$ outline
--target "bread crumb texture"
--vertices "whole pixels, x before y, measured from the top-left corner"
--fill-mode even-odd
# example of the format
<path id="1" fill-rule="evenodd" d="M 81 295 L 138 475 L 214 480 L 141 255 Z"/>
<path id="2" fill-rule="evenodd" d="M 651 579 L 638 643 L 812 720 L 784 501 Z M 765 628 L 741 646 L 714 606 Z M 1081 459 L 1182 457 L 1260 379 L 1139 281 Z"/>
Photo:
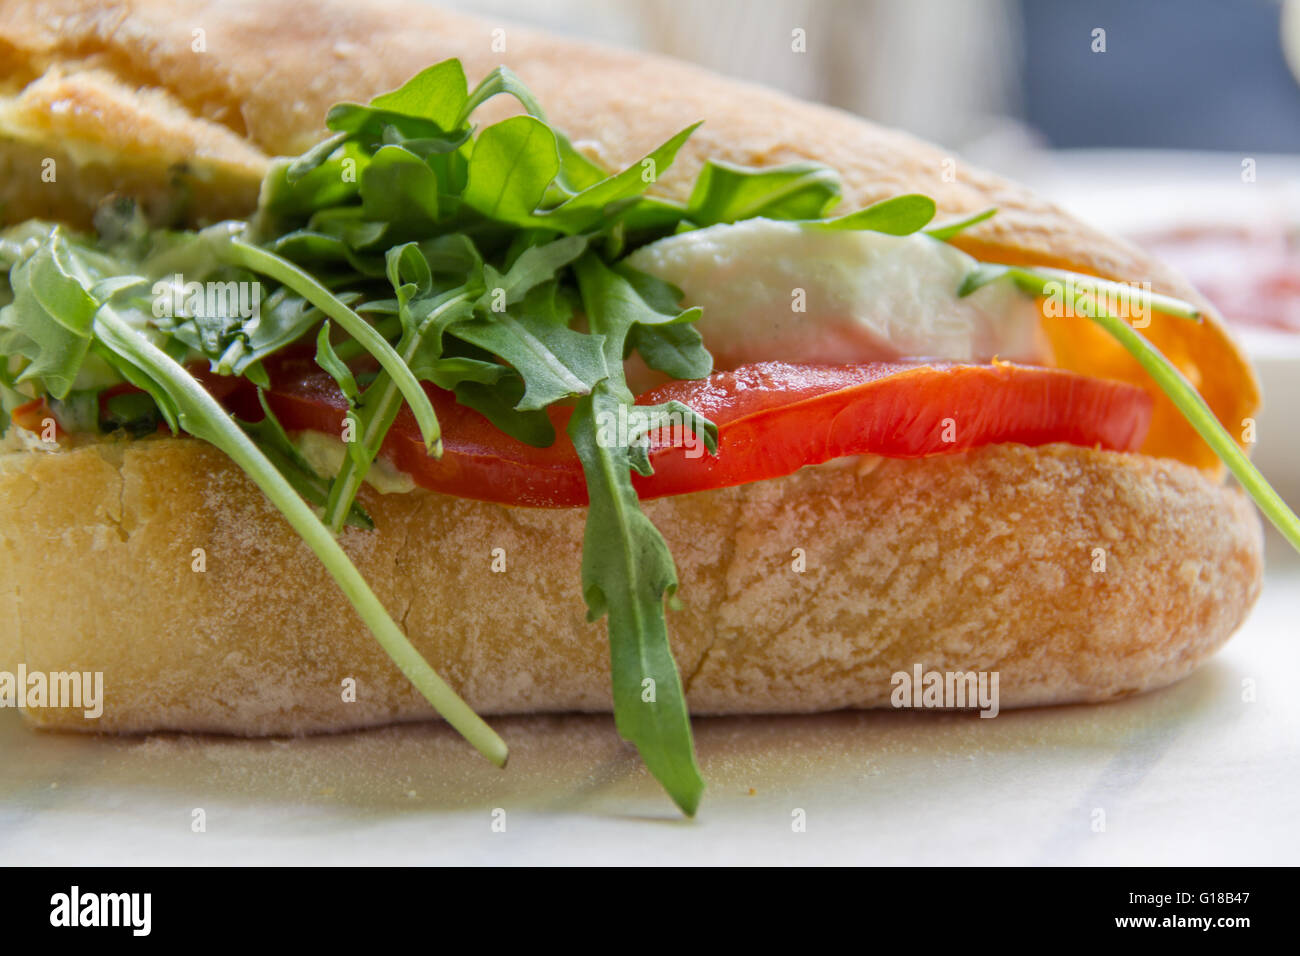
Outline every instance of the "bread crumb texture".
<path id="1" fill-rule="evenodd" d="M 961 455 L 881 462 L 874 470 L 807 469 L 782 479 L 648 502 L 647 512 L 666 537 L 678 564 L 683 607 L 668 613 L 673 646 L 695 713 L 799 712 L 888 705 L 892 673 L 913 670 L 998 670 L 1002 707 L 1108 699 L 1167 684 L 1187 673 L 1235 631 L 1259 592 L 1261 568 L 1260 524 L 1245 497 L 1178 463 L 1065 446 L 998 445 Z M 316 559 L 251 482 L 215 449 L 195 440 L 162 438 L 0 456 L 0 607 L 7 615 L 0 670 L 104 672 L 103 718 L 87 721 L 74 709 L 28 709 L 26 718 L 37 725 L 94 731 L 187 730 L 257 735 L 332 730 L 429 717 L 431 711 L 374 641 Z M 586 622 L 579 575 L 584 510 L 515 508 L 419 491 L 385 496 L 363 492 L 378 531 L 347 530 L 342 544 L 422 653 L 475 708 L 486 714 L 608 710 L 611 704 L 605 626 Z"/>

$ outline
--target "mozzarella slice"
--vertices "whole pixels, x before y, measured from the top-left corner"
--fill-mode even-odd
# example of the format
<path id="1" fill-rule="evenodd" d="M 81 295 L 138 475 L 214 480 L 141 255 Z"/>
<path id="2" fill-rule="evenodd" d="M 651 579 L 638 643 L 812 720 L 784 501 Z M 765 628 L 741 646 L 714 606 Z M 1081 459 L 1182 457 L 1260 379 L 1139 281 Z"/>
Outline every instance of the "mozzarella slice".
<path id="1" fill-rule="evenodd" d="M 922 234 L 900 237 L 873 232 L 812 230 L 789 222 L 756 219 L 718 225 L 662 239 L 636 251 L 627 260 L 633 267 L 674 284 L 683 291 L 685 304 L 704 308 L 697 327 L 720 370 L 763 360 L 837 364 L 911 358 L 987 361 L 996 356 L 1009 361 L 1042 362 L 1047 358 L 1036 303 L 1007 280 L 996 281 L 963 298 L 956 293 L 978 262 L 950 245 Z"/>

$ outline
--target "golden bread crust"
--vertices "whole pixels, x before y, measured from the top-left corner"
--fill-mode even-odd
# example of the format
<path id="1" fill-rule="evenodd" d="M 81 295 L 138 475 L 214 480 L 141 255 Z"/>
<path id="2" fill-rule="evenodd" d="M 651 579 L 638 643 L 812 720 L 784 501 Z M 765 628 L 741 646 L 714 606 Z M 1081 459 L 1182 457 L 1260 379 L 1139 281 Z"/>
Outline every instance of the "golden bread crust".
<path id="1" fill-rule="evenodd" d="M 1107 699 L 1161 686 L 1182 677 L 1229 637 L 1258 595 L 1261 570 L 1259 523 L 1245 496 L 1180 463 L 1068 446 L 1000 445 L 961 455 L 809 468 L 783 479 L 648 502 L 647 513 L 665 535 L 678 563 L 684 608 L 669 615 L 673 645 L 695 713 L 793 712 L 887 705 L 894 671 L 997 670 L 1003 707 Z M 0 457 L 0 581 L 7 582 L 21 657 L 0 660 L 0 669 L 103 671 L 106 707 L 98 721 L 71 710 L 28 710 L 28 719 L 41 726 L 104 731 L 188 730 L 260 734 L 330 730 L 427 717 L 431 712 L 367 633 L 316 560 L 246 477 L 211 446 L 189 439 L 163 438 Z M 421 492 L 364 496 L 379 532 L 345 532 L 344 546 L 419 649 L 477 710 L 489 714 L 608 709 L 610 697 L 605 627 L 586 623 L 578 575 L 584 510 L 517 508 Z M 357 680 L 357 702 L 343 701 L 343 680 Z M 199 547 L 207 569 L 192 570 Z"/>

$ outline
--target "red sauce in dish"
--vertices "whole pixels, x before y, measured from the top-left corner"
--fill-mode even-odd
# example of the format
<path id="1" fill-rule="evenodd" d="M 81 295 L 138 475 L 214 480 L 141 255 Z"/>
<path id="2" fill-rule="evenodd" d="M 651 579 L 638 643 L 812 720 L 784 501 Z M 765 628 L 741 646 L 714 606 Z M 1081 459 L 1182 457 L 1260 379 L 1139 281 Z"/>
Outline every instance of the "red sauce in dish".
<path id="1" fill-rule="evenodd" d="M 1137 237 L 1137 243 L 1181 271 L 1218 309 L 1229 322 L 1242 326 L 1300 333 L 1300 232 L 1280 226 L 1227 226 L 1187 227 Z"/>

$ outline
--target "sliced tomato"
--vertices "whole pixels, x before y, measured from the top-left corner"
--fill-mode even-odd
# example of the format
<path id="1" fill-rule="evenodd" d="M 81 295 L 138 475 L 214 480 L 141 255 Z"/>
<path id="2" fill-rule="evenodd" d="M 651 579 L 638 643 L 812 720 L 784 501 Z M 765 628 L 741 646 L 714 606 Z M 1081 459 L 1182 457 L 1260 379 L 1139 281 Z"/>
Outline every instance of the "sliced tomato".
<path id="1" fill-rule="evenodd" d="M 839 366 L 808 366 L 769 362 L 716 373 L 701 381 L 670 383 L 639 396 L 638 405 L 684 402 L 719 426 L 718 454 L 711 457 L 680 431 L 670 442 L 651 443 L 652 476 L 632 476 L 640 497 L 649 498 L 741 484 L 776 477 L 839 457 L 864 454 L 910 458 L 955 452 L 1006 441 L 1034 445 L 1059 442 L 1129 451 L 1141 445 L 1150 421 L 1153 400 L 1142 388 L 1062 370 L 1009 364 L 879 363 Z M 424 488 L 469 498 L 530 506 L 563 507 L 584 505 L 588 499 L 581 465 L 564 430 L 571 409 L 553 406 L 549 411 L 559 437 L 551 448 L 535 449 L 500 432 L 478 413 L 457 404 L 450 393 L 426 386 L 442 425 L 444 453 L 440 460 L 426 456 L 413 415 L 404 406 L 384 443 L 382 454 Z M 293 359 L 273 369 L 269 403 L 286 428 L 340 435 L 347 402 L 331 378 L 309 360 Z"/>
<path id="2" fill-rule="evenodd" d="M 56 438 L 62 438 L 65 433 L 62 427 L 54 417 L 45 398 L 41 397 L 15 407 L 10 414 L 12 421 L 25 430 L 34 433 L 40 434 L 44 432 L 47 422 L 54 422 L 54 434 Z"/>
<path id="3" fill-rule="evenodd" d="M 187 371 L 215 398 L 236 415 L 247 420 L 261 419 L 262 415 L 255 390 L 247 379 L 230 375 L 219 375 L 211 372 L 207 362 L 195 362 L 186 364 Z M 98 394 L 100 417 L 104 417 L 111 399 L 119 395 L 136 393 L 141 390 L 133 384 L 124 382 L 107 388 Z M 160 421 L 159 430 L 166 430 L 167 426 Z"/>

